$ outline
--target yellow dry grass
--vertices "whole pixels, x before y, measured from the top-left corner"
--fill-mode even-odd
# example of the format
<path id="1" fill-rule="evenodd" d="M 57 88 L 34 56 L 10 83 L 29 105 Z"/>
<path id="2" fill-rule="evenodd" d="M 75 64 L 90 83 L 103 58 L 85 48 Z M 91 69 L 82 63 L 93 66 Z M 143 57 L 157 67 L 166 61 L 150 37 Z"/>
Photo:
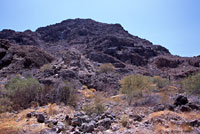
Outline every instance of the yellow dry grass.
<path id="1" fill-rule="evenodd" d="M 44 107 L 38 107 L 37 111 L 32 108 L 27 109 L 22 111 L 17 114 L 5 113 L 0 114 L 0 134 L 18 134 L 23 131 L 27 132 L 29 134 L 39 134 L 39 132 L 43 129 L 48 127 L 43 123 L 38 123 L 36 118 L 35 117 L 29 118 L 31 119 L 26 118 L 26 115 L 31 112 L 36 111 L 34 112 L 43 113 L 45 112 L 49 115 L 47 116 L 52 116 L 56 114 L 61 113 L 68 114 L 69 116 L 73 116 L 74 111 L 71 107 L 67 106 L 62 106 L 62 108 L 59 106 L 55 104 L 50 104 Z"/>
<path id="2" fill-rule="evenodd" d="M 120 102 L 124 99 L 122 98 L 126 96 L 124 94 L 120 94 L 118 95 L 112 96 L 110 97 L 111 101 Z"/>
<path id="3" fill-rule="evenodd" d="M 94 98 L 96 90 L 92 88 L 90 89 L 84 88 L 83 90 L 79 90 L 79 92 L 83 94 L 84 97 L 89 98 Z"/>
<path id="4" fill-rule="evenodd" d="M 29 120 L 27 120 L 26 115 L 28 113 L 33 111 L 32 109 L 28 109 L 23 111 L 18 114 L 14 114 L 4 113 L 0 115 L 0 134 L 17 134 L 21 131 L 31 131 L 35 133 L 36 133 L 45 128 L 46 128 L 44 124 L 41 124 L 37 123 L 37 122 L 36 118 L 32 118 Z M 31 127 L 30 123 L 31 124 L 37 124 L 37 127 L 33 126 Z M 42 109 L 41 110 L 42 112 Z"/>
<path id="5" fill-rule="evenodd" d="M 192 127 L 190 127 L 187 123 L 183 122 L 183 123 L 179 125 L 177 124 L 172 123 L 174 122 L 168 121 L 167 123 L 168 125 L 166 126 L 162 124 L 158 123 L 154 124 L 154 129 L 155 129 L 154 131 L 159 134 L 159 133 L 168 132 L 180 133 L 185 132 L 189 132 L 193 131 Z M 155 119 L 161 117 L 159 118 L 170 116 L 174 116 L 182 118 L 184 120 L 193 120 L 198 119 L 199 121 L 200 117 L 200 113 L 198 112 L 192 111 L 194 112 L 183 113 L 179 113 L 171 111 L 166 110 L 164 111 L 156 112 L 149 115 L 147 119 L 148 120 Z"/>

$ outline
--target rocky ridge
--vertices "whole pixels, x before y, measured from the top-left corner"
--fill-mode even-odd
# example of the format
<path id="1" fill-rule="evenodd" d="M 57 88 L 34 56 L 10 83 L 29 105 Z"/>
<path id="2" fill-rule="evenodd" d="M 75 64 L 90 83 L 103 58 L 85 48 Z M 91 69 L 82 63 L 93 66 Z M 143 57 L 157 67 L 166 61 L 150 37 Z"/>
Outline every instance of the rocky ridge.
<path id="1" fill-rule="evenodd" d="M 195 72 L 199 71 L 200 67 L 200 57 L 195 57 L 191 58 L 175 56 L 170 54 L 169 50 L 159 45 L 154 45 L 149 41 L 130 34 L 119 24 L 108 24 L 102 23 L 89 19 L 75 19 L 73 20 L 66 20 L 56 24 L 45 27 L 38 28 L 35 32 L 29 30 L 22 32 L 18 32 L 11 30 L 4 30 L 0 32 L 0 72 L 1 80 L 5 80 L 7 76 L 18 73 L 24 75 L 28 72 L 39 79 L 42 82 L 46 82 L 49 80 L 60 78 L 70 81 L 76 79 L 76 85 L 86 85 L 89 87 L 94 88 L 99 90 L 112 88 L 119 89 L 119 85 L 118 81 L 125 75 L 138 73 L 151 76 L 159 75 L 166 78 L 175 79 L 183 78 Z M 111 73 L 99 73 L 99 66 L 105 63 L 112 63 L 116 69 Z M 39 70 L 45 64 L 49 64 L 50 67 L 44 71 Z"/>

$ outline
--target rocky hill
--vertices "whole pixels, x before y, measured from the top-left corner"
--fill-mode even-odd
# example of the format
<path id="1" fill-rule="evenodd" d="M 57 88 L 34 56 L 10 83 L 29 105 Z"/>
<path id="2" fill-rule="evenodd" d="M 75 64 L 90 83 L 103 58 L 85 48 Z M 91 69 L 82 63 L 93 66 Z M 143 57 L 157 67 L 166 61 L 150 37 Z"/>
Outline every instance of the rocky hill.
<path id="1" fill-rule="evenodd" d="M 170 54 L 169 50 L 159 45 L 154 45 L 149 41 L 130 34 L 119 24 L 108 24 L 102 23 L 89 19 L 76 19 L 74 20 L 66 20 L 60 23 L 44 27 L 39 28 L 34 32 L 29 30 L 22 32 L 18 32 L 11 30 L 4 30 L 0 32 L 0 134 L 87 134 L 180 134 L 195 134 L 200 133 L 200 111 L 199 86 L 200 74 L 198 73 L 186 79 L 182 79 L 200 70 L 200 56 L 194 57 L 181 57 Z M 143 74 L 141 75 L 131 75 L 133 74 Z"/>
<path id="2" fill-rule="evenodd" d="M 30 73 L 36 77 L 42 82 L 48 82 L 54 79 L 61 78 L 74 81 L 76 80 L 77 85 L 86 85 L 89 87 L 98 89 L 119 88 L 118 80 L 120 80 L 125 75 L 138 73 L 151 76 L 159 75 L 166 78 L 175 79 L 183 78 L 191 74 L 200 70 L 200 57 L 189 58 L 176 56 L 170 54 L 169 50 L 159 45 L 154 45 L 149 41 L 130 34 L 119 24 L 108 24 L 102 23 L 89 19 L 75 19 L 73 20 L 69 19 L 56 24 L 39 28 L 34 32 L 29 30 L 22 32 L 17 32 L 13 30 L 2 30 L 0 33 L 0 74 L 1 80 L 6 79 L 7 76 L 18 73 L 23 75 Z M 112 73 L 99 73 L 99 66 L 106 63 L 111 63 L 115 68 Z M 41 71 L 40 67 L 49 64 L 49 68 L 44 71 Z"/>

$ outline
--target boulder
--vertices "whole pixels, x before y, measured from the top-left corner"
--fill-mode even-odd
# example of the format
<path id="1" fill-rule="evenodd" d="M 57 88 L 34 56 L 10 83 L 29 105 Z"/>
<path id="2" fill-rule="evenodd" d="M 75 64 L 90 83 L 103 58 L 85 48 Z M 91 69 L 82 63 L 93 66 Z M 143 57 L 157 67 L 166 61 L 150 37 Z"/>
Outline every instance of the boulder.
<path id="1" fill-rule="evenodd" d="M 42 123 L 46 122 L 45 121 L 45 118 L 43 114 L 38 114 L 37 117 L 37 122 Z"/>
<path id="2" fill-rule="evenodd" d="M 184 95 L 179 95 L 176 99 L 174 103 L 175 106 L 179 106 L 184 105 L 188 103 L 188 101 L 187 97 L 183 96 Z"/>

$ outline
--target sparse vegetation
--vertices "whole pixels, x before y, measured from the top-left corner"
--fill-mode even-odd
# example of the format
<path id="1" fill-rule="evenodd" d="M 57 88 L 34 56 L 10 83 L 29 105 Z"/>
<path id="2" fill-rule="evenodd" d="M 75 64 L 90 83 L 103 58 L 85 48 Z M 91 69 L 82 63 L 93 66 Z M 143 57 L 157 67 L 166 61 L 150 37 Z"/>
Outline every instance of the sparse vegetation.
<path id="1" fill-rule="evenodd" d="M 153 83 L 157 85 L 156 86 L 160 89 L 161 89 L 168 85 L 169 83 L 169 81 L 168 80 L 163 78 L 159 76 L 154 76 L 153 79 Z"/>
<path id="2" fill-rule="evenodd" d="M 190 94 L 200 95 L 200 73 L 197 73 L 197 74 L 190 76 L 182 81 L 182 85 L 184 90 Z"/>
<path id="3" fill-rule="evenodd" d="M 130 76 L 125 76 L 120 82 L 121 86 L 121 90 L 120 88 L 121 93 L 125 94 L 127 95 L 128 103 L 131 104 L 134 98 L 142 97 L 143 93 L 143 91 L 150 88 L 152 84 L 152 81 L 150 77 L 141 75 L 128 75 Z"/>
<path id="4" fill-rule="evenodd" d="M 106 73 L 114 71 L 115 67 L 110 63 L 104 63 L 106 64 L 102 64 L 99 68 L 99 71 L 102 73 Z"/>
<path id="5" fill-rule="evenodd" d="M 127 127 L 129 123 L 129 119 L 127 115 L 122 115 L 121 120 L 120 118 L 120 123 L 121 123 L 123 127 Z"/>
<path id="6" fill-rule="evenodd" d="M 23 78 L 22 76 L 18 75 L 17 75 L 6 83 L 5 87 L 5 91 L 1 89 L 0 104 L 0 113 L 8 111 L 17 110 L 26 108 L 30 107 L 34 105 L 35 106 L 45 105 L 49 103 L 62 103 L 60 102 L 74 106 L 76 105 L 77 95 L 76 97 L 76 92 L 69 82 L 67 81 L 64 82 L 64 85 L 60 86 L 56 89 L 50 86 L 41 86 L 37 79 L 31 77 Z"/>
<path id="7" fill-rule="evenodd" d="M 49 64 L 44 64 L 41 68 L 40 66 L 40 71 L 45 72 L 43 71 L 50 70 L 51 69 L 51 65 Z"/>
<path id="8" fill-rule="evenodd" d="M 1 98 L 0 99 L 0 113 L 7 112 L 7 111 L 11 111 L 13 108 L 13 102 L 7 97 L 3 97 Z"/>
<path id="9" fill-rule="evenodd" d="M 30 107 L 31 102 L 36 101 L 36 102 L 39 101 L 42 88 L 37 80 L 31 77 L 23 78 L 17 75 L 17 76 L 13 78 L 9 81 L 7 83 L 5 86 L 5 87 L 7 90 L 7 97 L 12 101 L 15 106 L 19 105 L 19 107 L 25 108 Z"/>
<path id="10" fill-rule="evenodd" d="M 106 109 L 105 110 L 104 99 L 100 93 L 98 93 L 95 95 L 94 102 L 93 103 L 87 104 L 84 106 L 83 107 L 84 112 L 85 111 L 87 115 L 90 115 L 94 113 L 98 114 L 102 114 Z"/>

